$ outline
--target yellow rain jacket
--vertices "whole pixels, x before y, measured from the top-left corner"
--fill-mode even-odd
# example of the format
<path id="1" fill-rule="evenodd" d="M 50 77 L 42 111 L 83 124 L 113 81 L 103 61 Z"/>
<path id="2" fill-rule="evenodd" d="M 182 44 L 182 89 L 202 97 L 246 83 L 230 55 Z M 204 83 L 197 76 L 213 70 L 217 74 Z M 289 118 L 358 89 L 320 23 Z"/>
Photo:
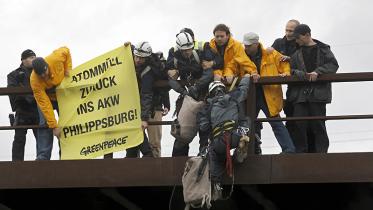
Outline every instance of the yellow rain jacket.
<path id="1" fill-rule="evenodd" d="M 287 75 L 290 75 L 290 66 L 289 62 L 281 62 L 280 59 L 282 55 L 274 49 L 270 54 L 266 49 L 263 48 L 262 44 L 260 44 L 260 48 L 262 51 L 262 55 L 260 73 L 260 77 L 271 76 L 277 76 L 284 73 Z M 263 85 L 263 90 L 265 98 L 271 117 L 277 116 L 283 107 L 283 95 L 281 85 L 276 84 L 274 85 Z"/>
<path id="2" fill-rule="evenodd" d="M 246 74 L 250 74 L 257 73 L 256 67 L 254 63 L 248 58 L 246 54 L 243 46 L 240 42 L 235 40 L 231 37 L 230 37 L 226 47 L 225 49 L 224 58 L 224 67 L 225 68 L 221 69 L 214 70 L 214 75 L 225 76 L 237 76 L 241 77 Z M 217 51 L 217 47 L 215 42 L 215 38 L 210 41 L 210 46 L 212 50 L 216 53 Z"/>
<path id="3" fill-rule="evenodd" d="M 46 63 L 48 64 L 49 72 L 49 78 L 46 80 L 40 77 L 33 71 L 30 78 L 30 82 L 33 93 L 39 108 L 40 108 L 45 118 L 49 128 L 57 128 L 57 122 L 55 117 L 51 100 L 56 100 L 55 94 L 47 94 L 46 90 L 54 88 L 60 84 L 65 76 L 65 72 L 72 70 L 72 62 L 70 52 L 67 47 L 61 47 L 45 58 Z"/>

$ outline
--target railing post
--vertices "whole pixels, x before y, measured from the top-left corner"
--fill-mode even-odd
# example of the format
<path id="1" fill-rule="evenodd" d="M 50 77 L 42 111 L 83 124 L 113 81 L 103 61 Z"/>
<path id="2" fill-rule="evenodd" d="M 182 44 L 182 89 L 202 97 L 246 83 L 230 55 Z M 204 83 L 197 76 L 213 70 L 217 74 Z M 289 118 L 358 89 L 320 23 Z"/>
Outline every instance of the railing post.
<path id="1" fill-rule="evenodd" d="M 251 77 L 250 81 L 249 90 L 246 102 L 247 110 L 247 114 L 250 119 L 250 131 L 249 136 L 250 140 L 248 150 L 248 154 L 255 154 L 255 132 L 256 108 L 256 85 Z"/>

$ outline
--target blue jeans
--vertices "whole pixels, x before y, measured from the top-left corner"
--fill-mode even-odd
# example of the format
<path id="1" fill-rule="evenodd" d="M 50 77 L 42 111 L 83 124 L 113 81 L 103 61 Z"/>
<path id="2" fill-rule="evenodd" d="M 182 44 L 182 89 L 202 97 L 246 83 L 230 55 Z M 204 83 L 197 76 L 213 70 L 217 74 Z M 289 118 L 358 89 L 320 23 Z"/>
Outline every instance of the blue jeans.
<path id="1" fill-rule="evenodd" d="M 38 129 L 37 136 L 38 134 L 37 140 L 36 138 L 37 155 L 36 160 L 50 160 L 53 144 L 53 129 Z M 38 106 L 39 118 L 39 125 L 44 126 L 48 125 L 47 124 L 45 118 L 39 107 Z M 58 111 L 58 106 L 57 101 L 52 101 L 52 103 L 53 109 Z"/>
<path id="2" fill-rule="evenodd" d="M 269 122 L 271 126 L 275 136 L 282 149 L 282 152 L 287 153 L 295 153 L 295 147 L 291 138 L 288 132 L 288 131 L 282 122 L 278 121 L 279 122 Z M 260 110 L 262 110 L 267 118 L 271 117 L 270 116 L 269 110 L 267 105 L 265 99 L 263 91 L 257 91 L 257 99 L 256 97 L 257 103 L 257 111 L 256 116 L 258 116 Z"/>

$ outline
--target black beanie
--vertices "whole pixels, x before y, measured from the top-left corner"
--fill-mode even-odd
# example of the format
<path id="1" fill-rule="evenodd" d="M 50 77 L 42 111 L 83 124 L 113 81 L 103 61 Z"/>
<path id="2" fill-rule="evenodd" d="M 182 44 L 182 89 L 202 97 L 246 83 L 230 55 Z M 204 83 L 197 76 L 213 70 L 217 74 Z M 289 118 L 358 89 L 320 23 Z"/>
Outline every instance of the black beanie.
<path id="1" fill-rule="evenodd" d="M 301 24 L 297 26 L 296 26 L 294 30 L 293 35 L 294 37 L 298 38 L 299 35 L 304 35 L 308 33 L 311 34 L 311 30 L 309 26 L 305 24 Z"/>
<path id="2" fill-rule="evenodd" d="M 46 72 L 48 65 L 45 60 L 41 57 L 37 57 L 32 61 L 32 65 L 36 74 L 41 75 Z"/>
<path id="3" fill-rule="evenodd" d="M 36 55 L 32 50 L 28 49 L 24 51 L 23 51 L 21 55 L 21 60 L 27 59 L 28 57 L 32 56 L 36 56 Z"/>

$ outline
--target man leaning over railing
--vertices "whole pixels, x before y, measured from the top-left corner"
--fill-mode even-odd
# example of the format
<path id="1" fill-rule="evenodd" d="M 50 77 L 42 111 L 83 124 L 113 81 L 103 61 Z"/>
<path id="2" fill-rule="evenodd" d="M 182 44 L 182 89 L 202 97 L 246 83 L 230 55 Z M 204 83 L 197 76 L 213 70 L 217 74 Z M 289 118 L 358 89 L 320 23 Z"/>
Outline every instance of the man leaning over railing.
<path id="1" fill-rule="evenodd" d="M 51 154 L 53 143 L 53 135 L 59 138 L 61 129 L 58 128 L 57 121 L 54 114 L 54 109 L 58 110 L 58 106 L 56 96 L 55 94 L 47 94 L 47 90 L 53 89 L 60 84 L 65 77 L 67 77 L 72 69 L 72 63 L 70 51 L 67 47 L 61 47 L 61 48 L 54 50 L 50 55 L 45 58 L 38 57 L 33 60 L 32 65 L 34 70 L 33 71 L 30 78 L 31 87 L 38 106 L 39 116 L 39 124 L 43 126 L 47 125 L 49 129 L 38 129 L 37 148 L 37 160 L 48 160 L 51 158 Z"/>
<path id="2" fill-rule="evenodd" d="M 268 52 L 259 41 L 259 36 L 255 33 L 251 32 L 244 35 L 243 42 L 246 55 L 255 63 L 258 74 L 258 76 L 280 76 L 282 77 L 290 75 L 290 69 L 288 61 L 281 61 L 282 55 L 275 50 Z M 283 107 L 283 97 L 281 85 L 276 84 L 274 85 L 270 85 L 258 86 L 256 89 L 256 115 L 257 117 L 261 109 L 266 116 L 267 117 L 278 117 Z M 270 124 L 277 140 L 281 147 L 283 153 L 295 153 L 295 148 L 291 138 L 287 130 L 282 122 L 270 122 Z"/>

